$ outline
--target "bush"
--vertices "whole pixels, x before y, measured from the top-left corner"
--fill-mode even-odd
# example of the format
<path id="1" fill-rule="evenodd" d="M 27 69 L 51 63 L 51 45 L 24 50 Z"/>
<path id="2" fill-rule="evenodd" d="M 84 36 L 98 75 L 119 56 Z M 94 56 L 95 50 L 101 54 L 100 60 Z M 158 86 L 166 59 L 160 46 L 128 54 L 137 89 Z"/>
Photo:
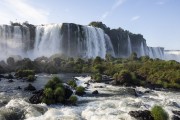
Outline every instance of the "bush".
<path id="1" fill-rule="evenodd" d="M 80 93 L 84 93 L 85 92 L 85 88 L 81 86 L 77 86 L 79 87 L 76 87 L 76 92 Z"/>
<path id="2" fill-rule="evenodd" d="M 48 98 L 53 98 L 53 90 L 50 88 L 46 88 L 44 91 L 44 93 L 47 99 Z"/>
<path id="3" fill-rule="evenodd" d="M 97 82 L 103 81 L 102 80 L 102 75 L 99 73 L 97 73 L 93 75 L 92 78 Z"/>
<path id="4" fill-rule="evenodd" d="M 57 87 L 54 92 L 54 95 L 57 96 L 64 96 L 65 93 L 63 88 L 61 87 Z"/>
<path id="5" fill-rule="evenodd" d="M 31 82 L 35 81 L 36 77 L 35 79 L 35 76 L 31 75 L 30 74 L 27 78 L 29 82 Z"/>
<path id="6" fill-rule="evenodd" d="M 72 104 L 76 104 L 78 100 L 77 96 L 73 95 L 69 98 L 69 100 Z"/>
<path id="7" fill-rule="evenodd" d="M 113 77 L 117 82 L 117 83 L 121 84 L 128 83 L 132 84 L 133 83 L 132 78 L 132 76 L 130 72 L 126 70 L 123 70 L 119 73 L 115 73 Z"/>
<path id="8" fill-rule="evenodd" d="M 154 119 L 155 120 L 168 120 L 169 117 L 167 112 L 160 106 L 156 106 L 156 105 L 151 109 L 151 113 Z"/>
<path id="9" fill-rule="evenodd" d="M 77 86 L 76 81 L 74 80 L 69 80 L 67 84 L 71 86 L 72 88 L 76 88 Z"/>
<path id="10" fill-rule="evenodd" d="M 15 74 L 16 77 L 28 77 L 29 75 L 33 75 L 34 77 L 35 73 L 33 70 L 18 70 Z"/>
<path id="11" fill-rule="evenodd" d="M 57 77 L 54 77 L 50 80 L 49 80 L 45 86 L 44 95 L 45 95 L 42 100 L 42 102 L 46 103 L 47 104 L 61 103 L 65 100 L 64 96 L 65 98 L 65 92 L 64 85 L 63 85 L 61 80 Z"/>
<path id="12" fill-rule="evenodd" d="M 55 89 L 57 85 L 59 85 L 64 86 L 60 84 L 62 84 L 62 82 L 58 77 L 54 77 L 50 80 L 49 80 L 45 86 L 45 88 L 50 88 Z"/>

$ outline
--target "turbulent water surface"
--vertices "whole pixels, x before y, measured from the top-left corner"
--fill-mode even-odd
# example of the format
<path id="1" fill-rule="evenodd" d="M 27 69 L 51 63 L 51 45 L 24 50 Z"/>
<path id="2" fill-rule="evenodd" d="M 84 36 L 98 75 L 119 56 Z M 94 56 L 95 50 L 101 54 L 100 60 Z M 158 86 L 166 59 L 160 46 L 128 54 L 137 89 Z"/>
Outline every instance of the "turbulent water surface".
<path id="1" fill-rule="evenodd" d="M 79 100 L 77 106 L 64 106 L 60 104 L 56 105 L 47 106 L 46 104 L 41 104 L 33 105 L 28 102 L 28 98 L 31 94 L 27 92 L 23 92 L 23 90 L 16 90 L 15 86 L 19 86 L 23 89 L 28 83 L 16 80 L 12 83 L 8 83 L 7 80 L 0 80 L 0 91 L 1 89 L 0 96 L 0 119 L 4 120 L 3 119 L 8 116 L 18 117 L 19 116 L 29 120 L 135 120 L 128 113 L 129 111 L 136 110 L 143 110 L 150 109 L 154 104 L 162 105 L 171 117 L 172 113 L 171 110 L 180 110 L 180 92 L 160 91 L 151 90 L 139 87 L 135 88 L 137 91 L 141 91 L 142 94 L 139 95 L 137 98 L 132 91 L 132 88 L 112 86 L 107 84 L 101 83 L 91 83 L 87 90 L 87 94 L 83 97 L 78 97 Z M 44 85 L 53 75 L 37 74 L 37 79 L 33 84 L 36 88 L 41 89 Z M 75 77 L 79 80 L 76 82 L 80 85 L 85 86 L 84 82 L 88 81 L 91 77 L 83 77 L 79 75 L 75 75 L 80 77 Z M 74 76 L 74 74 L 59 74 L 59 76 L 65 80 L 70 79 Z M 99 91 L 99 95 L 94 95 L 90 94 L 95 90 Z"/>

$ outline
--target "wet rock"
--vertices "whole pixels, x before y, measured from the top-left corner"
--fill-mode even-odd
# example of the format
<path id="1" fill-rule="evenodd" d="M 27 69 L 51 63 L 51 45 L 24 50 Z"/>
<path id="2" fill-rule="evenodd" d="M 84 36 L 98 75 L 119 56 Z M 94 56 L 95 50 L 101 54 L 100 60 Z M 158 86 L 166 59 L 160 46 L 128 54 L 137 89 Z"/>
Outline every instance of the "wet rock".
<path id="1" fill-rule="evenodd" d="M 37 89 L 33 86 L 31 85 L 33 84 L 29 84 L 28 86 L 23 89 L 26 91 L 35 91 Z"/>
<path id="2" fill-rule="evenodd" d="M 86 94 L 86 92 L 77 92 L 76 90 L 75 94 L 79 96 L 82 96 Z"/>
<path id="3" fill-rule="evenodd" d="M 34 94 L 34 95 L 30 97 L 29 101 L 31 102 L 29 103 L 36 104 L 41 103 L 43 96 L 43 89 L 38 91 L 33 92 Z"/>
<path id="4" fill-rule="evenodd" d="M 11 79 L 7 81 L 10 83 L 15 82 Z"/>
<path id="5" fill-rule="evenodd" d="M 4 75 L 0 75 L 0 78 L 5 78 L 5 76 Z"/>
<path id="6" fill-rule="evenodd" d="M 100 93 L 96 90 L 91 93 L 93 94 L 98 94 Z"/>
<path id="7" fill-rule="evenodd" d="M 117 85 L 117 81 L 115 80 L 112 81 L 108 83 L 112 85 Z"/>
<path id="8" fill-rule="evenodd" d="M 133 88 L 126 88 L 125 90 L 126 94 L 128 94 L 138 97 L 139 95 L 135 89 Z"/>
<path id="9" fill-rule="evenodd" d="M 23 89 L 19 86 L 14 89 L 20 90 Z"/>
<path id="10" fill-rule="evenodd" d="M 179 117 L 175 115 L 173 115 L 172 120 L 180 120 L 180 117 Z"/>
<path id="11" fill-rule="evenodd" d="M 104 86 L 94 86 L 94 88 L 104 88 Z"/>
<path id="12" fill-rule="evenodd" d="M 147 110 L 143 110 L 145 111 L 131 111 L 130 110 L 129 115 L 137 119 L 138 120 L 154 120 L 152 116 L 151 117 L 151 112 Z"/>
<path id="13" fill-rule="evenodd" d="M 172 111 L 174 114 L 180 116 L 180 111 Z"/>
<path id="14" fill-rule="evenodd" d="M 69 99 L 69 98 L 73 93 L 73 92 L 70 88 L 69 86 L 65 86 L 65 90 L 64 88 L 65 92 L 65 99 Z"/>
<path id="15" fill-rule="evenodd" d="M 6 76 L 4 77 L 7 79 L 14 79 L 13 75 L 9 74 Z"/>

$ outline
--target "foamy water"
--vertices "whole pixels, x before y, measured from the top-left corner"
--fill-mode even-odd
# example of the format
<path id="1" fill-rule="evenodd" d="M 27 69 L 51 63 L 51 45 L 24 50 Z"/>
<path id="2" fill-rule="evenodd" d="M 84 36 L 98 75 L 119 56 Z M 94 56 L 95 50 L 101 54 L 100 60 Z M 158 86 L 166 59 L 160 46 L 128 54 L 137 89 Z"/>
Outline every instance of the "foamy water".
<path id="1" fill-rule="evenodd" d="M 145 93 L 138 97 L 134 96 L 133 93 L 129 92 L 132 88 L 121 87 L 113 86 L 107 84 L 101 83 L 90 83 L 90 85 L 87 90 L 87 94 L 83 97 L 78 97 L 78 101 L 77 106 L 64 106 L 60 104 L 56 105 L 46 106 L 48 105 L 44 104 L 33 105 L 27 102 L 27 100 L 22 98 L 14 99 L 11 100 L 2 108 L 7 109 L 14 108 L 22 110 L 24 115 L 27 120 L 135 120 L 128 113 L 129 111 L 136 110 L 142 110 L 151 109 L 153 105 L 162 105 L 165 110 L 169 113 L 169 114 L 171 118 L 172 112 L 170 111 L 175 110 L 180 110 L 180 92 L 157 91 L 146 89 L 141 87 L 137 87 L 136 90 L 141 92 L 150 91 L 147 93 Z M 89 78 L 91 77 L 75 77 L 78 79 L 77 84 L 86 87 L 86 84 L 83 83 L 91 79 Z M 98 89 L 99 95 L 92 95 L 91 92 Z"/>

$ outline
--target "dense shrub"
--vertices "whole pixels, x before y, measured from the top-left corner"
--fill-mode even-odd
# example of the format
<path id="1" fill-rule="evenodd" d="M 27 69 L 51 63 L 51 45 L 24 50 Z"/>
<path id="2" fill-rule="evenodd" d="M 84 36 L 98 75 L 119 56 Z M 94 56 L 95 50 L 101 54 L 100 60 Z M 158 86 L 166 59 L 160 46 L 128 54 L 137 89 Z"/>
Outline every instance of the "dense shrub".
<path id="1" fill-rule="evenodd" d="M 76 104 L 78 100 L 77 96 L 73 95 L 69 98 L 69 100 L 70 102 L 75 105 Z"/>
<path id="2" fill-rule="evenodd" d="M 34 75 L 29 75 L 27 78 L 28 81 L 31 82 L 35 81 L 35 79 L 36 79 Z"/>
<path id="3" fill-rule="evenodd" d="M 95 73 L 97 74 L 92 75 L 92 79 L 93 79 L 97 82 L 103 81 L 102 80 L 102 75 L 99 73 Z"/>
<path id="4" fill-rule="evenodd" d="M 33 75 L 34 76 L 35 75 L 35 71 L 33 70 L 18 70 L 15 74 L 16 77 L 28 77 L 29 75 Z"/>
<path id="5" fill-rule="evenodd" d="M 155 120 L 168 120 L 169 117 L 167 112 L 160 106 L 155 106 L 151 109 L 151 113 L 154 119 Z"/>
<path id="6" fill-rule="evenodd" d="M 74 80 L 69 80 L 67 84 L 71 86 L 72 88 L 76 88 L 77 86 L 76 81 Z"/>
<path id="7" fill-rule="evenodd" d="M 77 86 L 79 87 L 76 87 L 76 92 L 80 93 L 84 93 L 85 92 L 85 88 L 81 86 Z"/>
<path id="8" fill-rule="evenodd" d="M 44 93 L 45 97 L 44 95 L 42 102 L 47 103 L 45 104 L 49 104 L 60 103 L 64 101 L 65 93 L 64 87 L 61 80 L 57 77 L 54 77 L 50 80 L 49 80 L 45 86 Z"/>

